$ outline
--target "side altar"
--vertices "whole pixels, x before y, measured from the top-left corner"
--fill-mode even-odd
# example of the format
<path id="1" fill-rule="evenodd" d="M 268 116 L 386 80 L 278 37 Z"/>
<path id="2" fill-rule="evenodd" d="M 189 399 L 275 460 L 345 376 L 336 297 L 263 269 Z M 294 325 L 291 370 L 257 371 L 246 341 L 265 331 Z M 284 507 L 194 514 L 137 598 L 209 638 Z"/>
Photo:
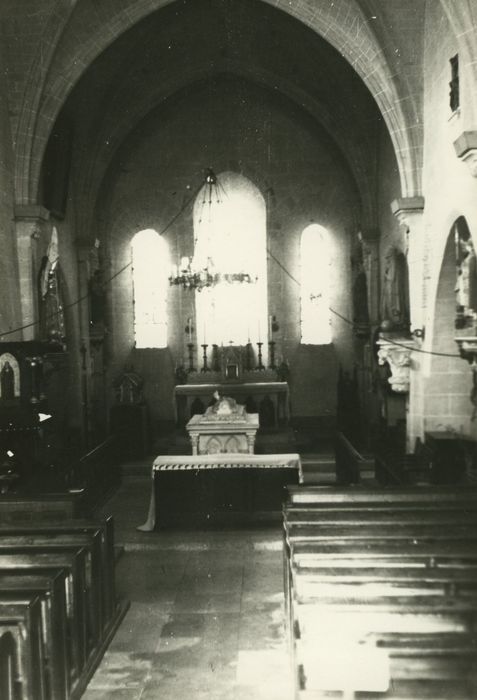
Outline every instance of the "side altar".
<path id="1" fill-rule="evenodd" d="M 208 407 L 203 415 L 197 414 L 192 416 L 186 426 L 191 442 L 193 455 L 216 454 L 230 453 L 235 454 L 253 454 L 256 434 L 259 426 L 258 414 L 247 413 L 244 406 L 237 403 L 232 397 L 220 397 L 217 391 L 214 395 L 216 403 Z"/>

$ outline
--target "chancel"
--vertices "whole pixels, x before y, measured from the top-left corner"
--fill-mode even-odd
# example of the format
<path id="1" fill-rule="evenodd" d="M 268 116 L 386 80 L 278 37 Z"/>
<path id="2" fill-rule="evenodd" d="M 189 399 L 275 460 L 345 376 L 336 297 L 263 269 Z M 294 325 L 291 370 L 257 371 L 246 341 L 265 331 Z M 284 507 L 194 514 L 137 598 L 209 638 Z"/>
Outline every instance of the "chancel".
<path id="1" fill-rule="evenodd" d="M 476 697 L 477 553 L 477 8 L 475 0 L 133 0 L 4 2 L 0 4 L 0 676 L 1 700 L 155 699 L 313 700 L 323 698 L 471 700 Z"/>

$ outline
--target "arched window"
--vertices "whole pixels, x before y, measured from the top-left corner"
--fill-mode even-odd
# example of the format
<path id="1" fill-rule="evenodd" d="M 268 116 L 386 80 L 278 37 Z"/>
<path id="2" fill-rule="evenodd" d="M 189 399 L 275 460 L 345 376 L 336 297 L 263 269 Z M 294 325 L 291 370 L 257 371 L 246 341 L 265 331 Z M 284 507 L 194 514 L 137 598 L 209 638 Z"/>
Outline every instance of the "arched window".
<path id="1" fill-rule="evenodd" d="M 147 229 L 137 233 L 133 238 L 131 243 L 132 253 L 132 265 L 134 300 L 134 334 L 137 348 L 167 348 L 167 301 L 169 266 L 170 266 L 167 242 L 153 230 Z"/>
<path id="2" fill-rule="evenodd" d="M 301 262 L 301 343 L 319 345 L 331 343 L 329 288 L 330 284 L 330 249 L 328 232 L 321 226 L 313 224 L 304 229 L 301 236 L 300 256 Z"/>
<path id="3" fill-rule="evenodd" d="M 266 208 L 264 199 L 258 189 L 246 178 L 236 173 L 228 172 L 218 175 L 220 202 L 204 212 L 203 194 L 199 193 L 194 207 L 195 259 L 199 261 L 203 258 L 204 266 L 208 257 L 212 258 L 216 272 L 224 274 L 249 273 L 255 281 L 251 283 L 222 281 L 214 286 L 196 293 L 197 335 L 199 344 L 224 344 L 244 345 L 248 342 L 262 341 L 265 349 L 268 337 L 267 314 Z"/>

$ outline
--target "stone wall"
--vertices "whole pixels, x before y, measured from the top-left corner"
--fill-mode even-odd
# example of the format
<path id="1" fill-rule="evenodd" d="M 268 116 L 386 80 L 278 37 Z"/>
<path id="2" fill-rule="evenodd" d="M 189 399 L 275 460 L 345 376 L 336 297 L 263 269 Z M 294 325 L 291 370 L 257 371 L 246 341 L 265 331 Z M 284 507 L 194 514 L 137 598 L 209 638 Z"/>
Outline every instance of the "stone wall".
<path id="1" fill-rule="evenodd" d="M 426 77 L 424 96 L 424 125 L 425 129 L 424 150 L 423 190 L 425 198 L 424 225 L 425 250 L 424 255 L 424 311 L 426 338 L 423 349 L 457 355 L 457 346 L 452 340 L 455 309 L 455 258 L 449 236 L 452 225 L 459 216 L 465 216 L 475 243 L 477 239 L 477 210 L 475 205 L 477 193 L 477 180 L 472 178 L 466 165 L 457 158 L 453 143 L 461 132 L 465 114 L 461 110 L 452 115 L 449 104 L 450 58 L 459 52 L 456 38 L 444 12 L 438 3 L 427 2 L 424 65 Z M 469 434 L 476 434 L 476 425 L 471 421 L 472 407 L 469 398 L 471 386 L 471 375 L 466 361 L 449 357 L 427 355 L 420 358 L 419 369 L 424 392 L 422 430 L 452 429 Z M 465 83 L 461 89 L 470 90 L 470 83 Z M 462 105 L 470 101 L 463 98 Z"/>

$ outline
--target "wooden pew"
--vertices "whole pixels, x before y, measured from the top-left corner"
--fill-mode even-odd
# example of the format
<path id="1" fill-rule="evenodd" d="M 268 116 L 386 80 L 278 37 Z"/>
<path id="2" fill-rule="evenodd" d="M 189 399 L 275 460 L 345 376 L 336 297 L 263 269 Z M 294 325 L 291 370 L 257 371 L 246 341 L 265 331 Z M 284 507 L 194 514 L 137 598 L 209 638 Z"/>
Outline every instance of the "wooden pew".
<path id="1" fill-rule="evenodd" d="M 26 554 L 60 553 L 73 554 L 80 552 L 85 553 L 83 579 L 85 583 L 84 590 L 84 607 L 86 623 L 86 649 L 88 655 L 99 642 L 102 634 L 102 592 L 104 584 L 102 578 L 100 553 L 98 549 L 98 542 L 93 543 L 88 536 L 72 534 L 74 535 L 30 536 L 0 536 L 0 556 L 4 554 L 12 556 Z"/>
<path id="2" fill-rule="evenodd" d="M 102 631 L 114 615 L 116 608 L 116 601 L 114 567 L 114 526 L 112 516 L 101 522 L 76 519 L 69 521 L 41 524 L 35 527 L 28 523 L 19 523 L 15 526 L 9 525 L 0 525 L 0 542 L 6 542 L 8 537 L 26 537 L 32 535 L 46 537 L 57 544 L 65 539 L 74 542 L 70 535 L 81 536 L 91 539 L 91 555 L 94 560 L 93 565 L 97 570 L 101 586 L 101 596 L 96 602 L 98 609 L 95 614 L 99 616 Z M 88 547 L 86 539 L 81 546 Z M 76 544 L 83 541 L 77 537 Z"/>
<path id="3" fill-rule="evenodd" d="M 0 631 L 0 697 L 3 700 L 15 700 L 18 698 L 17 687 L 19 676 L 19 651 L 17 647 L 16 640 L 15 630 L 6 629 L 5 625 Z"/>
<path id="4" fill-rule="evenodd" d="M 38 597 L 24 598 L 20 595 L 10 597 L 0 596 L 0 632 L 8 632 L 13 636 L 18 654 L 18 674 L 14 686 L 15 691 L 13 697 L 19 700 L 48 700 L 46 682 L 46 673 L 45 654 L 43 644 L 42 625 L 41 602 Z"/>
<path id="5" fill-rule="evenodd" d="M 112 515 L 101 521 L 76 518 L 71 520 L 40 522 L 34 524 L 30 522 L 20 521 L 13 524 L 0 524 L 0 538 L 4 535 L 27 535 L 31 534 L 42 535 L 49 535 L 60 534 L 64 535 L 75 534 L 88 534 L 94 539 L 100 539 L 101 559 L 101 567 L 104 579 L 103 600 L 103 623 L 111 620 L 115 613 L 117 605 L 115 589 L 115 578 L 114 531 L 114 523 Z"/>
<path id="6" fill-rule="evenodd" d="M 454 525 L 450 524 L 444 529 L 436 524 L 425 524 L 415 523 L 411 525 L 399 523 L 389 525 L 378 522 L 372 525 L 356 523 L 347 525 L 326 523 L 326 525 L 291 523 L 286 520 L 286 533 L 287 541 L 291 543 L 304 542 L 320 543 L 344 541 L 348 542 L 355 541 L 407 541 L 410 545 L 425 541 L 429 542 L 438 540 L 442 542 L 469 540 L 477 540 L 477 523 L 467 523 Z"/>
<path id="7" fill-rule="evenodd" d="M 42 631 L 47 669 L 47 697 L 53 700 L 66 700 L 69 696 L 72 682 L 74 677 L 69 658 L 68 650 L 67 607 L 66 599 L 67 575 L 65 570 L 58 570 L 47 576 L 30 575 L 20 576 L 0 574 L 0 596 L 21 594 L 40 598 L 42 610 Z"/>
<path id="8" fill-rule="evenodd" d="M 442 506 L 437 512 L 426 504 L 420 507 L 415 504 L 413 508 L 401 507 L 394 509 L 390 506 L 379 505 L 373 508 L 359 505 L 353 507 L 327 506 L 313 506 L 309 507 L 297 506 L 288 506 L 282 515 L 287 525 L 322 527 L 330 526 L 335 527 L 340 526 L 347 527 L 351 525 L 369 527 L 393 526 L 395 527 L 425 525 L 434 526 L 443 531 L 452 526 L 464 525 L 475 529 L 477 525 L 477 509 L 467 509 Z"/>
<path id="9" fill-rule="evenodd" d="M 459 507 L 473 510 L 477 509 L 477 488 L 473 487 L 450 491 L 448 487 L 371 489 L 365 489 L 360 487 L 347 489 L 332 489 L 315 486 L 287 486 L 286 491 L 287 495 L 286 506 L 303 504 L 318 505 L 322 508 L 330 506 L 344 505 L 349 508 L 359 505 L 364 508 L 373 509 L 379 505 L 390 505 L 394 508 L 411 508 L 418 504 L 427 504 L 434 508 L 438 505 Z"/>
<path id="10" fill-rule="evenodd" d="M 56 575 L 57 571 L 65 570 L 67 574 L 65 579 L 67 604 L 68 656 L 73 678 L 77 680 L 85 666 L 88 654 L 87 643 L 87 602 L 85 573 L 87 569 L 87 551 L 80 549 L 74 552 L 56 553 L 49 552 L 37 553 L 12 554 L 0 553 L 0 575 L 24 576 L 32 574 L 49 576 Z"/>
<path id="11" fill-rule="evenodd" d="M 127 601 L 117 602 L 114 581 L 114 534 L 112 517 L 102 521 L 75 519 L 0 522 L 0 598 L 11 596 L 38 597 L 41 606 L 42 640 L 44 651 L 44 700 L 78 700 L 128 606 Z M 12 648 L 7 652 L 5 641 L 5 669 L 13 664 Z M 32 668 L 28 668 L 30 686 L 38 681 L 31 678 Z M 20 696 L 13 695 L 12 700 L 19 700 Z"/>
<path id="12" fill-rule="evenodd" d="M 291 648 L 296 676 L 296 697 L 308 700 L 321 697 L 329 670 L 341 655 L 341 667 L 325 691 L 344 690 L 350 698 L 360 689 L 359 697 L 416 699 L 427 696 L 420 682 L 431 684 L 441 681 L 452 694 L 435 694 L 430 697 L 456 697 L 469 699 L 477 695 L 475 623 L 477 619 L 477 491 L 448 492 L 441 489 L 376 491 L 365 490 L 333 491 L 316 487 L 289 487 L 289 500 L 284 508 L 285 591 L 289 617 Z M 385 685 L 386 673 L 381 678 L 382 687 L 372 687 L 372 681 L 363 681 L 363 668 L 371 671 L 380 658 L 384 658 L 393 683 L 391 692 Z M 362 665 L 346 687 L 341 688 L 344 670 L 361 658 Z M 355 644 L 348 644 L 352 630 Z"/>
<path id="13" fill-rule="evenodd" d="M 18 521 L 29 521 L 33 523 L 55 521 L 74 518 L 80 515 L 81 510 L 80 499 L 80 494 L 62 493 L 64 494 L 44 494 L 37 496 L 31 495 L 5 494 L 0 497 L 0 523 L 7 523 L 14 524 Z"/>

